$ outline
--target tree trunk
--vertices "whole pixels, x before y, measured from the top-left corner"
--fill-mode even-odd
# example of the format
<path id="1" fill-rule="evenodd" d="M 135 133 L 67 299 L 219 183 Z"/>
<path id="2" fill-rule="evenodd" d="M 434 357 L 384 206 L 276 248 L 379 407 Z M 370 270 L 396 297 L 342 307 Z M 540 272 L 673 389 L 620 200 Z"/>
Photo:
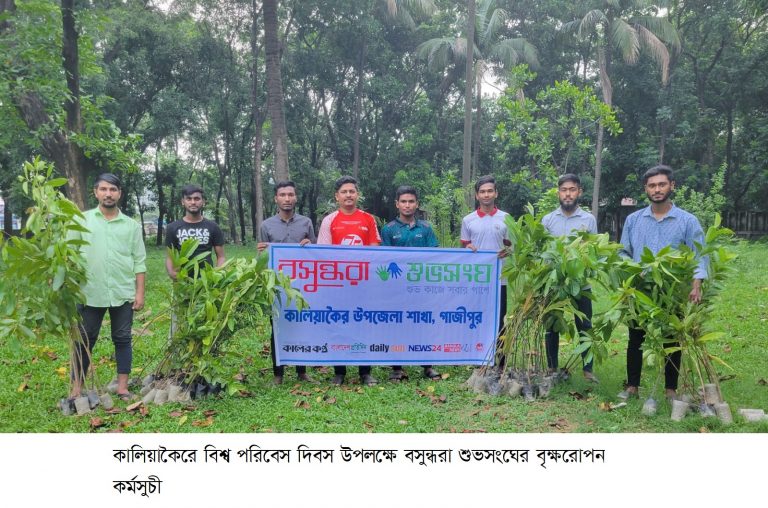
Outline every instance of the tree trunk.
<path id="1" fill-rule="evenodd" d="M 361 118 L 362 112 L 362 102 L 364 78 L 364 66 L 367 45 L 363 39 L 361 44 L 357 66 L 357 79 L 355 101 L 355 107 L 353 123 L 353 147 L 352 176 L 359 180 L 360 143 Z"/>
<path id="2" fill-rule="evenodd" d="M 727 106 L 726 116 L 727 124 L 726 152 L 725 156 L 726 166 L 724 178 L 724 187 L 728 189 L 730 177 L 732 171 L 733 157 L 733 134 L 734 128 L 733 109 L 733 105 L 729 102 Z"/>
<path id="3" fill-rule="evenodd" d="M 473 180 L 480 175 L 478 173 L 481 136 L 482 108 L 482 94 L 481 96 L 482 84 L 481 82 L 484 69 L 483 61 L 478 61 L 476 65 L 476 100 L 477 104 L 476 109 L 476 115 L 475 124 L 473 132 L 473 142 L 472 163 L 470 171 L 470 180 Z"/>
<path id="4" fill-rule="evenodd" d="M 265 30 L 265 48 L 268 102 L 268 109 L 271 122 L 272 141 L 275 153 L 275 173 L 278 180 L 289 180 L 288 147 L 287 132 L 284 113 L 284 104 L 280 63 L 280 47 L 278 34 L 277 0 L 264 0 L 263 7 Z"/>
<path id="5" fill-rule="evenodd" d="M 139 192 L 138 187 L 134 187 L 134 191 L 137 202 L 137 206 L 139 214 L 139 218 L 141 226 L 142 241 L 146 241 L 146 234 L 144 226 L 144 209 L 141 204 Z"/>
<path id="6" fill-rule="evenodd" d="M 227 198 L 230 213 L 228 214 L 231 239 L 234 244 L 238 245 L 241 243 L 237 228 L 237 218 L 240 214 L 240 202 L 236 200 L 233 192 L 232 185 L 233 166 L 232 159 L 232 139 L 231 126 L 229 120 L 229 115 L 225 114 L 226 127 L 225 136 L 225 158 L 224 160 L 225 166 Z M 239 183 L 239 176 L 236 176 L 237 179 Z"/>
<path id="7" fill-rule="evenodd" d="M 0 0 L 0 14 L 8 12 L 12 13 L 16 10 L 15 1 L 13 0 Z M 0 33 L 1 33 L 10 27 L 10 22 L 6 20 L 2 20 L 4 21 L 0 21 Z"/>
<path id="8" fill-rule="evenodd" d="M 321 89 L 319 94 L 321 98 L 321 104 L 323 112 L 323 118 L 324 124 L 328 132 L 329 139 L 330 143 L 330 147 L 334 157 L 338 160 L 339 152 L 338 144 L 337 140 L 336 135 L 333 128 L 327 106 L 325 96 L 326 98 L 325 90 Z"/>
<path id="9" fill-rule="evenodd" d="M 240 244 L 240 242 L 236 224 L 237 209 L 237 205 L 234 199 L 231 181 L 231 174 L 228 169 L 227 177 L 225 179 L 225 188 L 224 186 L 225 195 L 228 205 L 228 225 L 231 241 L 235 244 Z"/>
<path id="10" fill-rule="evenodd" d="M 462 176 L 462 187 L 466 189 L 470 184 L 471 162 L 472 118 L 472 108 L 474 73 L 473 59 L 475 16 L 475 0 L 467 0 L 466 52 L 465 81 L 466 81 L 464 99 L 465 103 L 464 120 L 463 155 Z M 472 196 L 468 193 L 466 197 L 468 206 L 472 206 Z"/>
<path id="11" fill-rule="evenodd" d="M 227 226 L 231 241 L 236 244 L 239 244 L 239 240 L 235 222 L 236 212 L 237 214 L 236 206 L 233 197 L 231 185 L 231 170 L 229 166 L 229 146 L 229 142 L 225 140 L 225 148 L 224 161 L 222 161 L 219 152 L 217 141 L 214 136 L 212 142 L 214 161 L 219 172 L 220 186 L 220 192 L 223 191 L 228 206 L 227 217 Z M 228 139 L 228 124 L 225 120 L 226 129 L 225 134 L 225 139 Z"/>
<path id="12" fill-rule="evenodd" d="M 247 235 L 246 230 L 245 218 L 243 202 L 242 181 L 242 177 L 241 172 L 239 166 L 236 170 L 236 194 L 238 206 L 238 214 L 240 230 L 240 235 L 238 236 L 242 239 L 242 243 L 246 242 Z"/>
<path id="13" fill-rule="evenodd" d="M 259 241 L 260 235 L 260 229 L 264 219 L 264 206 L 263 187 L 261 175 L 261 154 L 263 139 L 263 115 L 262 120 L 256 127 L 253 143 L 253 159 L 252 182 L 253 199 L 252 210 L 253 234 L 254 240 Z"/>
<path id="14" fill-rule="evenodd" d="M 64 156 L 66 163 L 63 169 L 68 182 L 68 189 L 71 199 L 82 209 L 86 207 L 85 157 L 79 146 L 68 139 L 71 133 L 81 133 L 83 128 L 82 121 L 80 100 L 79 73 L 78 34 L 75 26 L 74 5 L 74 0 L 61 0 L 61 6 L 63 30 L 62 45 L 62 51 L 63 63 L 69 96 L 64 105 L 66 114 L 67 140 Z"/>
<path id="15" fill-rule="evenodd" d="M 595 152 L 595 166 L 593 192 L 591 208 L 592 213 L 597 220 L 599 217 L 599 193 L 601 181 L 602 153 L 603 148 L 604 128 L 603 123 L 601 120 L 598 125 L 597 138 Z"/>
<path id="16" fill-rule="evenodd" d="M 223 178 L 219 174 L 217 192 L 215 200 L 214 216 L 214 220 L 217 224 L 220 223 L 221 215 L 220 207 L 221 205 L 221 199 L 223 191 L 224 181 L 223 183 Z"/>
<path id="17" fill-rule="evenodd" d="M 4 204 L 3 217 L 4 223 L 3 232 L 3 236 L 8 239 L 13 233 L 13 220 L 11 206 L 10 193 L 10 189 L 3 189 L 2 194 Z"/>
<path id="18" fill-rule="evenodd" d="M 159 155 L 161 148 L 161 141 L 158 141 L 156 148 L 155 158 L 154 162 L 155 178 L 157 186 L 158 212 L 156 246 L 163 246 L 163 220 L 166 213 L 166 209 L 165 196 L 163 186 L 163 180 L 160 169 L 159 160 Z"/>
<path id="19" fill-rule="evenodd" d="M 67 193 L 70 198 L 79 208 L 86 209 L 88 192 L 85 175 L 86 158 L 78 146 L 70 141 L 69 132 L 81 132 L 82 126 L 79 97 L 79 76 L 77 42 L 78 36 L 75 26 L 75 20 L 73 8 L 74 0 L 62 0 L 61 6 L 63 31 L 62 44 L 63 69 L 65 73 L 70 98 L 64 105 L 68 133 L 54 127 L 43 100 L 36 94 L 31 92 L 21 92 L 16 97 L 16 107 L 29 130 L 35 132 L 41 131 L 49 133 L 41 136 L 40 142 L 44 153 L 52 161 L 58 172 L 68 179 Z M 14 12 L 16 8 L 14 0 L 0 0 L 0 13 Z M 0 33 L 11 29 L 12 23 L 7 19 L 0 22 Z M 15 79 L 8 84 L 13 89 L 15 85 Z"/>
<path id="20" fill-rule="evenodd" d="M 251 91 L 251 114 L 255 130 L 253 140 L 253 150 L 251 184 L 252 193 L 251 216 L 254 240 L 258 242 L 260 238 L 260 230 L 264 217 L 264 204 L 261 174 L 261 167 L 262 159 L 261 155 L 263 140 L 263 127 L 265 115 L 258 102 L 259 78 L 258 57 L 260 49 L 257 43 L 258 37 L 257 23 L 258 15 L 257 0 L 252 0 L 251 6 L 252 10 L 252 20 L 250 42 L 251 53 L 253 61 Z"/>
<path id="21" fill-rule="evenodd" d="M 592 202 L 592 213 L 599 222 L 599 204 L 602 166 L 602 157 L 604 137 L 604 126 L 601 120 L 598 125 L 597 139 L 595 151 L 595 163 L 594 180 Z M 599 73 L 604 103 L 611 107 L 612 104 L 612 86 L 609 75 L 609 57 L 605 48 L 601 45 L 597 48 Z"/>

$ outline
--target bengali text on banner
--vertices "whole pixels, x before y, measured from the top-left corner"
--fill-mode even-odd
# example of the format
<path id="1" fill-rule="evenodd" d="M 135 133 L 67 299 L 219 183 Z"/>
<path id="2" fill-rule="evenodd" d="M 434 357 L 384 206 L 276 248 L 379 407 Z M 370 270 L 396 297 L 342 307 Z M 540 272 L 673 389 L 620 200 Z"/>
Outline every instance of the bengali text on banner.
<path id="1" fill-rule="evenodd" d="M 495 252 L 463 249 L 315 246 L 270 244 L 270 267 L 291 277 L 295 288 L 301 291 L 310 306 L 299 312 L 295 307 L 276 306 L 273 322 L 276 345 L 276 360 L 279 365 L 483 364 L 493 355 L 499 313 L 499 260 Z"/>

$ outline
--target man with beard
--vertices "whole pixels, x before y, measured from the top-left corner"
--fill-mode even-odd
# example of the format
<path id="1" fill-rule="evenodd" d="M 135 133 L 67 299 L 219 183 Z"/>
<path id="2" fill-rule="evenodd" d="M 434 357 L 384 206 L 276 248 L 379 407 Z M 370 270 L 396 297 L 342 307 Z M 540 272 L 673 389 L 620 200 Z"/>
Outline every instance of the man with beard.
<path id="1" fill-rule="evenodd" d="M 291 181 L 281 181 L 276 184 L 274 200 L 278 210 L 276 215 L 265 220 L 262 224 L 260 230 L 260 241 L 257 246 L 260 253 L 271 243 L 283 243 L 305 245 L 316 242 L 313 224 L 310 219 L 295 212 L 297 197 L 295 184 Z M 271 335 L 271 353 L 273 368 L 273 383 L 278 386 L 284 382 L 284 366 L 276 366 L 274 330 L 270 325 Z M 316 382 L 306 373 L 306 366 L 296 366 L 297 378 L 301 381 L 312 383 Z"/>
<path id="2" fill-rule="evenodd" d="M 415 187 L 404 185 L 397 188 L 396 193 L 396 207 L 399 213 L 397 218 L 384 226 L 381 231 L 382 241 L 382 246 L 411 247 L 439 247 L 438 240 L 430 224 L 425 221 L 415 218 L 419 205 L 417 192 Z M 398 382 L 408 379 L 407 374 L 401 365 L 391 367 L 392 371 L 389 377 L 390 381 Z M 423 365 L 423 374 L 426 379 L 437 380 L 441 378 L 440 374 L 430 365 Z"/>
<path id="3" fill-rule="evenodd" d="M 128 379 L 132 364 L 132 339 L 131 330 L 134 312 L 142 309 L 144 305 L 146 256 L 140 224 L 120 211 L 118 205 L 121 196 L 122 184 L 118 177 L 109 173 L 98 175 L 94 188 L 94 193 L 99 203 L 98 207 L 84 212 L 83 224 L 89 232 L 80 233 L 78 237 L 88 243 L 80 247 L 87 266 L 87 282 L 83 288 L 86 304 L 78 306 L 82 319 L 81 333 L 83 341 L 77 345 L 72 363 L 72 375 L 73 383 L 71 397 L 79 396 L 90 365 L 92 351 L 97 340 L 105 313 L 109 312 L 111 324 L 111 335 L 115 348 L 115 356 L 117 371 L 117 396 L 124 400 L 129 400 Z"/>
<path id="4" fill-rule="evenodd" d="M 334 245 L 361 246 L 377 246 L 381 244 L 381 238 L 373 216 L 357 208 L 359 197 L 358 182 L 353 176 L 343 176 L 335 181 L 335 197 L 340 209 L 325 217 L 322 221 L 318 236 L 317 244 Z M 377 380 L 371 375 L 372 366 L 359 366 L 360 383 L 365 385 L 372 386 L 377 384 Z M 346 372 L 346 366 L 334 366 L 334 377 L 332 381 L 333 385 L 340 385 L 344 383 Z"/>
<path id="5" fill-rule="evenodd" d="M 166 227 L 166 236 L 165 243 L 166 247 L 179 250 L 183 242 L 188 239 L 196 239 L 199 243 L 192 256 L 207 253 L 202 262 L 212 265 L 212 252 L 215 252 L 217 260 L 216 266 L 220 266 L 225 262 L 224 245 L 224 235 L 220 228 L 215 222 L 203 217 L 203 211 L 205 204 L 205 199 L 203 190 L 199 185 L 187 184 L 181 190 L 182 197 L 181 202 L 185 212 L 183 218 L 173 222 Z M 166 259 L 166 270 L 171 279 L 175 280 L 177 275 L 174 270 L 171 258 L 167 254 Z"/>
<path id="6" fill-rule="evenodd" d="M 560 207 L 547 215 L 542 220 L 542 225 L 554 236 L 566 236 L 575 231 L 586 231 L 590 233 L 597 233 L 596 219 L 592 214 L 582 209 L 578 205 L 579 199 L 583 192 L 579 176 L 573 174 L 564 174 L 558 180 L 558 195 Z M 578 310 L 584 314 L 584 318 L 576 317 L 575 322 L 577 330 L 581 333 L 591 328 L 592 306 L 592 301 L 589 294 L 584 294 L 591 291 L 587 286 L 576 301 Z M 547 330 L 545 342 L 548 367 L 551 373 L 557 372 L 558 364 L 559 334 L 556 330 Z M 583 376 L 589 381 L 597 383 L 597 379 L 593 372 L 593 360 L 583 363 Z M 584 361 L 588 355 L 588 351 L 584 351 L 581 356 Z"/>
<path id="7" fill-rule="evenodd" d="M 675 184 L 672 169 L 664 165 L 658 165 L 646 171 L 642 178 L 645 191 L 651 203 L 648 207 L 633 213 L 627 217 L 621 237 L 622 254 L 639 263 L 645 247 L 655 254 L 667 246 L 677 247 L 684 244 L 693 250 L 697 249 L 696 244 L 703 245 L 704 237 L 702 227 L 695 216 L 675 206 L 670 200 Z M 645 338 L 645 331 L 635 325 L 629 327 L 629 340 L 627 350 L 627 385 L 625 390 L 619 393 L 618 397 L 625 400 L 638 395 L 643 358 L 641 346 Z M 667 398 L 673 399 L 676 395 L 682 353 L 678 350 L 665 357 L 665 388 Z M 689 297 L 690 301 L 698 304 L 701 300 L 701 282 L 707 275 L 706 266 L 707 258 L 701 258 L 695 272 Z M 672 341 L 669 346 L 675 346 Z"/>

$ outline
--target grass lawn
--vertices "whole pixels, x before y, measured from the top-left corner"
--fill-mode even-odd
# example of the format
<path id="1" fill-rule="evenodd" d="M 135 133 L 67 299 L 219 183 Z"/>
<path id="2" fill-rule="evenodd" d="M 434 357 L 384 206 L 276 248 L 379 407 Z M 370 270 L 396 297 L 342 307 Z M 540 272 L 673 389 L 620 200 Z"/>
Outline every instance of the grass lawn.
<path id="1" fill-rule="evenodd" d="M 5 340 L 0 338 L 0 432 L 308 432 L 604 432 L 767 432 L 768 422 L 746 423 L 736 412 L 741 407 L 768 409 L 768 374 L 765 367 L 768 344 L 768 243 L 742 243 L 737 245 L 736 271 L 729 281 L 713 318 L 716 329 L 726 332 L 726 339 L 712 346 L 712 352 L 727 361 L 733 370 L 721 368 L 723 394 L 734 414 L 735 424 L 725 427 L 717 419 L 689 416 L 677 424 L 669 419 L 669 405 L 660 402 L 658 415 L 650 418 L 640 415 L 642 400 L 631 400 L 628 406 L 611 411 L 601 409 L 601 402 L 615 402 L 625 377 L 626 330 L 622 330 L 612 339 L 610 359 L 594 369 L 602 383 L 589 386 L 577 372 L 570 381 L 558 385 L 547 400 L 526 403 L 521 399 L 474 394 L 463 385 L 471 372 L 471 367 L 441 367 L 448 378 L 434 383 L 420 378 L 420 368 L 408 368 L 411 380 L 401 384 L 387 383 L 388 369 L 374 368 L 374 374 L 381 382 L 380 386 L 363 388 L 356 385 L 329 387 L 330 374 L 309 370 L 321 385 L 295 384 L 295 369 L 287 367 L 285 385 L 273 387 L 265 324 L 238 332 L 231 361 L 247 374 L 248 392 L 233 396 L 210 397 L 188 404 L 151 405 L 147 410 L 109 414 L 100 409 L 85 417 L 63 417 L 55 403 L 68 392 L 68 353 L 64 344 L 46 337 L 13 351 Z M 147 310 L 140 313 L 134 327 L 137 332 L 166 303 L 170 285 L 164 271 L 164 250 L 148 247 Z M 135 376 L 156 362 L 168 329 L 168 320 L 151 322 L 146 333 L 134 335 Z M 105 386 L 114 375 L 113 348 L 106 325 L 93 355 L 98 383 Z M 655 376 L 653 368 L 645 367 L 641 392 L 647 394 Z M 253 247 L 226 247 L 228 256 L 250 256 Z M 349 369 L 348 382 L 356 379 L 356 368 Z M 660 389 L 654 397 L 664 399 Z"/>

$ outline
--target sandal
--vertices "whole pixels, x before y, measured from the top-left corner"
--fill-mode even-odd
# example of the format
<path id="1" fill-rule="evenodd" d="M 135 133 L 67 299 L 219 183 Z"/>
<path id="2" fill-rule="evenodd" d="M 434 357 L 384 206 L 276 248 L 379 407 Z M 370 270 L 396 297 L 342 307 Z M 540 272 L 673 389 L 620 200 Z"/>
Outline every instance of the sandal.
<path id="1" fill-rule="evenodd" d="M 431 367 L 429 367 L 424 369 L 424 377 L 431 380 L 438 380 L 442 379 L 442 376 L 436 370 Z"/>
<path id="2" fill-rule="evenodd" d="M 393 369 L 389 376 L 389 381 L 396 382 L 404 381 L 409 379 L 407 373 L 402 369 Z"/>
<path id="3" fill-rule="evenodd" d="M 135 395 L 131 393 L 125 393 L 123 394 L 116 394 L 116 395 L 121 401 L 125 402 L 129 402 L 135 399 Z"/>
<path id="4" fill-rule="evenodd" d="M 373 376 L 369 374 L 364 374 L 366 375 L 361 376 L 360 381 L 361 384 L 369 386 L 374 386 L 378 384 L 378 382 Z"/>

